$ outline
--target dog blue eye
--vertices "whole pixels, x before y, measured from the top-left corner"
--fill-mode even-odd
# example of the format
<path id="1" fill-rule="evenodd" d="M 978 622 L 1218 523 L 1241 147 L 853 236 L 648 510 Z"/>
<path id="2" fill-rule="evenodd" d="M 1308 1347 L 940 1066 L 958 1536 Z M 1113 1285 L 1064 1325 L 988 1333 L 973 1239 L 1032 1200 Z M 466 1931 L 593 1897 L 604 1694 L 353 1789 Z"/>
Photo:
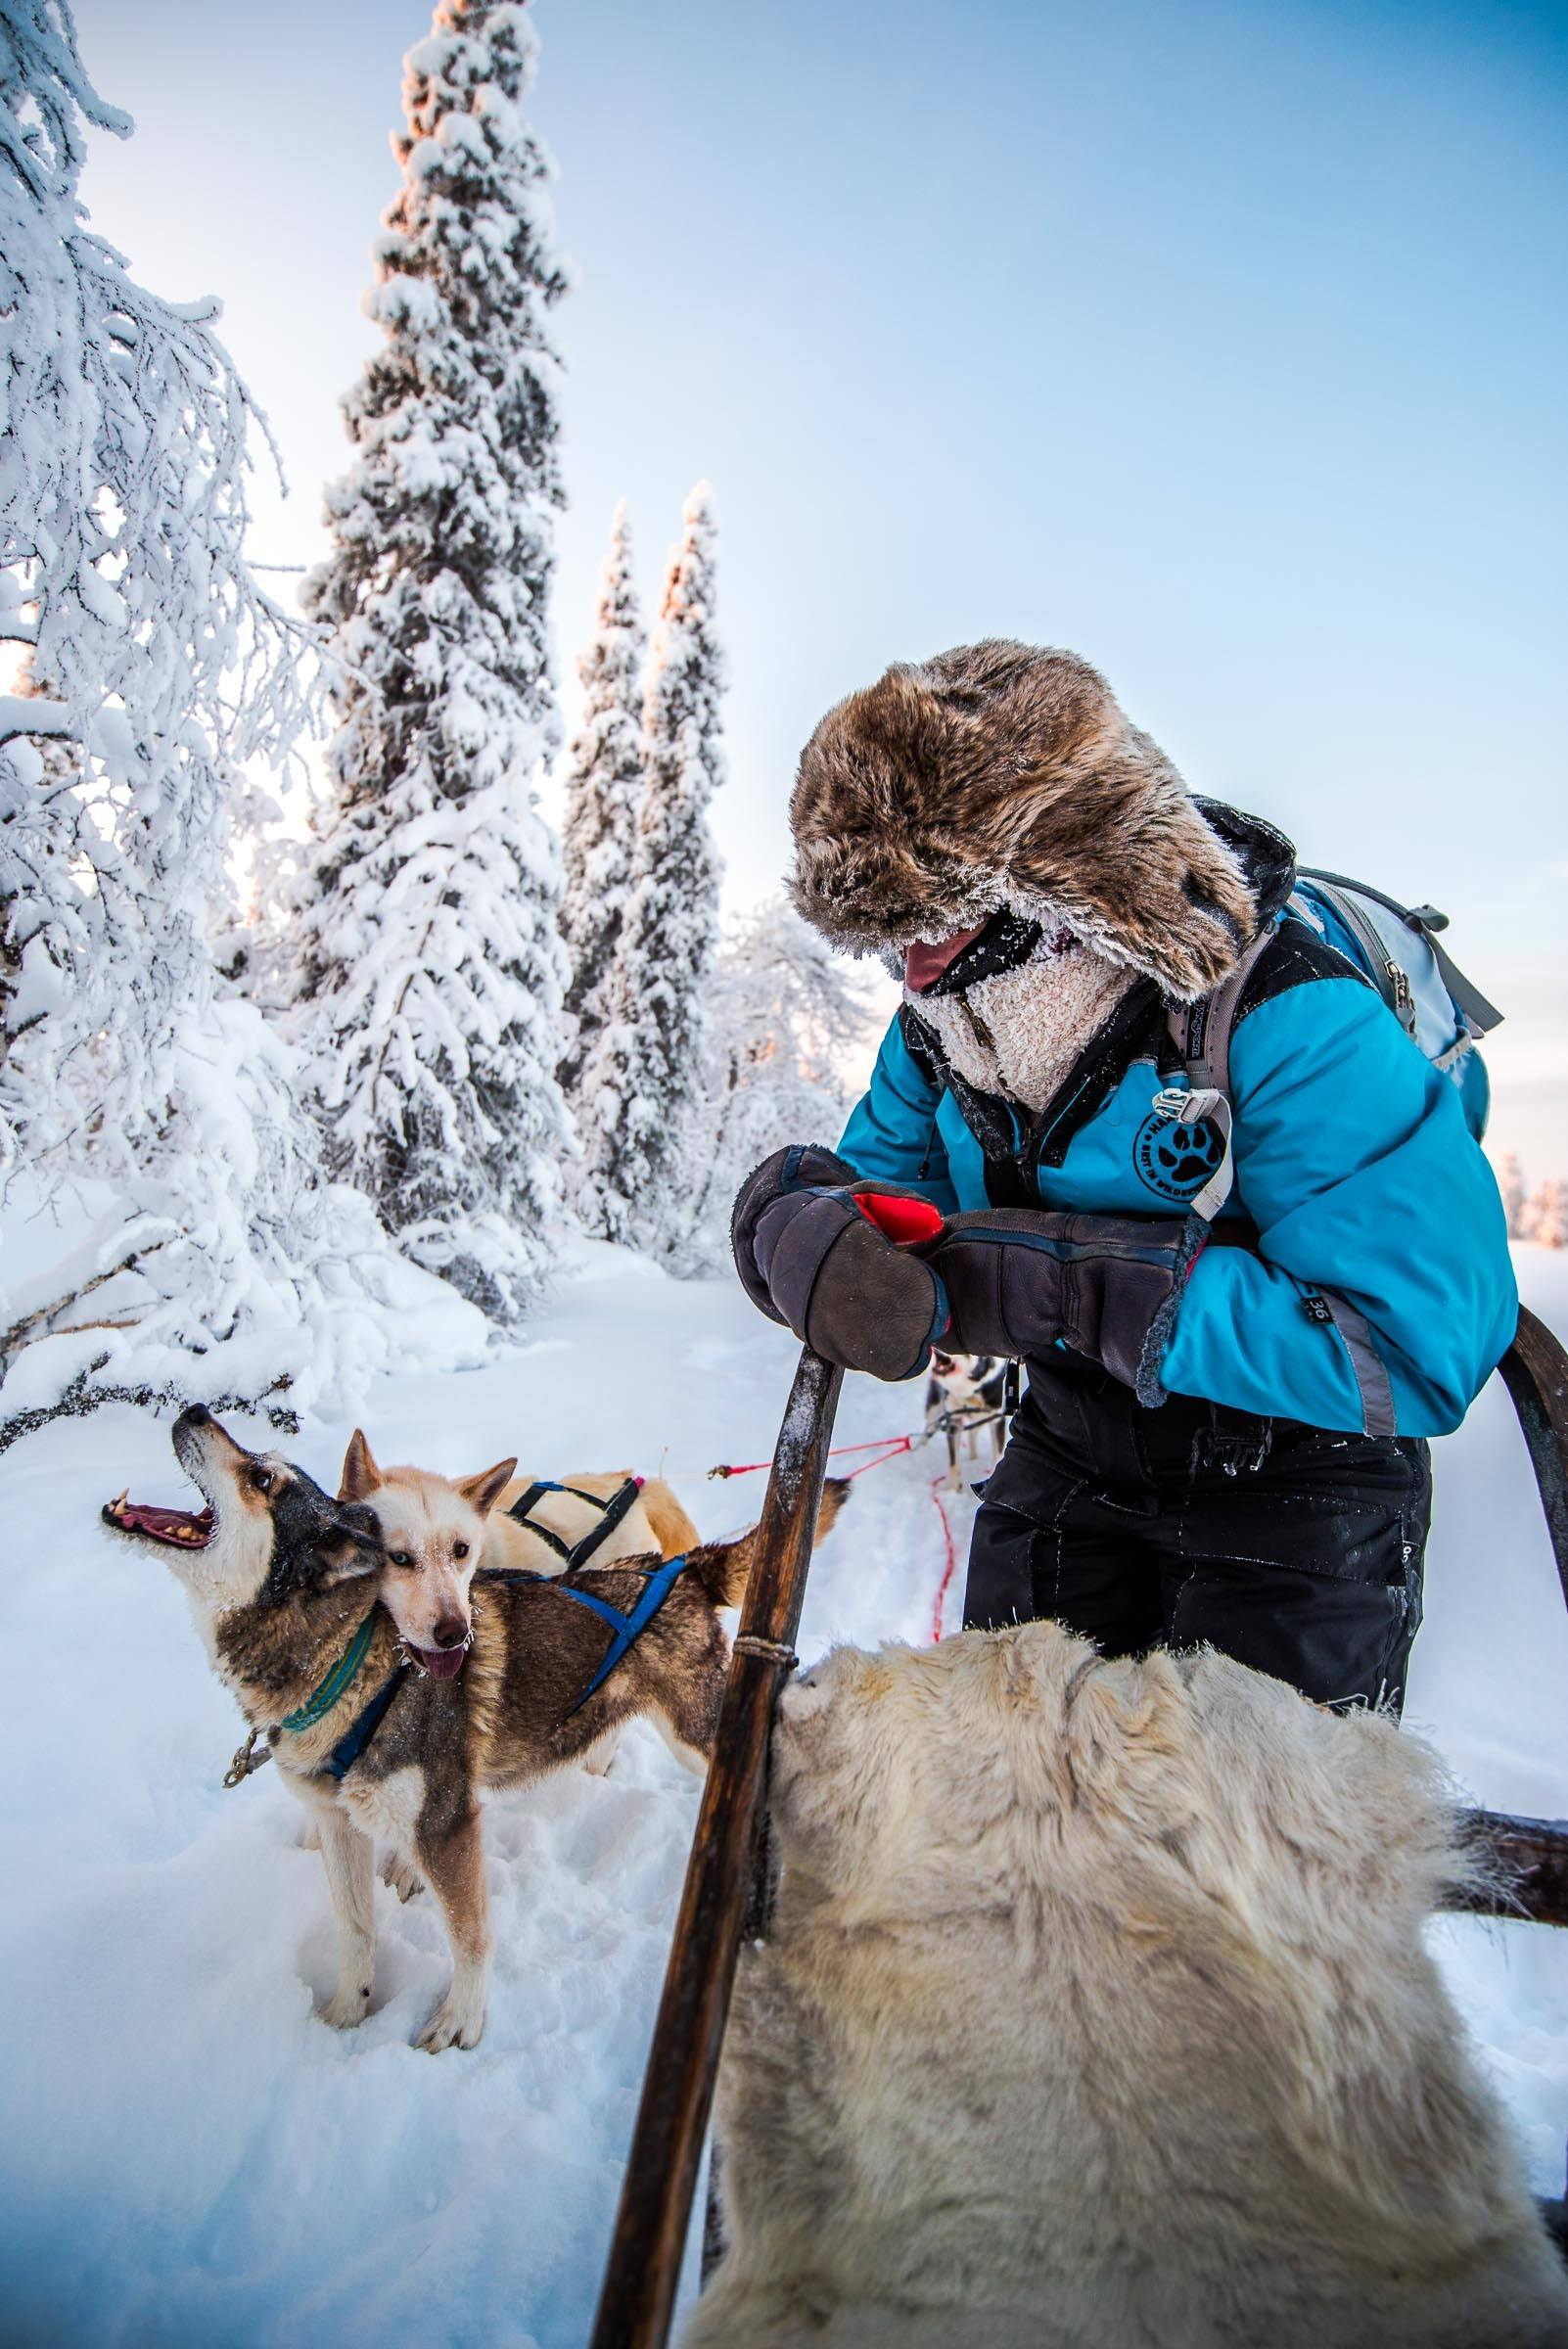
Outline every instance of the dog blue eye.
<path id="1" fill-rule="evenodd" d="M 393 1566 L 400 1568 L 408 1568 L 414 1563 L 410 1553 L 401 1550 L 389 1553 L 390 1561 Z"/>

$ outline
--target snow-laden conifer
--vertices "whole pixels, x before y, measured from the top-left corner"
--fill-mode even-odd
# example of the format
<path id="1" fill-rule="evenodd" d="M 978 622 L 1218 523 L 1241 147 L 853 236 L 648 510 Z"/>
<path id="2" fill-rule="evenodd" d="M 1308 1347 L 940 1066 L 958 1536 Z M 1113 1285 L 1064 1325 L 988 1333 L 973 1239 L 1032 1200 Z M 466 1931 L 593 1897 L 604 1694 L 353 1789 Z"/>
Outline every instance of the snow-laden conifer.
<path id="1" fill-rule="evenodd" d="M 706 989 L 716 935 L 719 866 L 707 822 L 710 800 L 725 774 L 720 737 L 724 668 L 715 628 L 715 530 L 710 486 L 694 487 L 683 510 L 683 535 L 671 552 L 643 704 L 647 765 L 635 835 L 632 885 L 613 970 L 609 1011 L 580 1086 L 588 1220 L 612 1238 L 669 1254 L 678 1251 L 692 1180 L 693 1116 L 703 1085 Z"/>
<path id="2" fill-rule="evenodd" d="M 612 973 L 632 879 L 635 825 L 643 776 L 642 693 L 646 640 L 633 575 L 629 518 L 624 499 L 617 507 L 602 572 L 595 632 L 577 664 L 584 693 L 581 723 L 570 746 L 563 839 L 565 885 L 561 922 L 571 963 L 566 1004 L 569 1041 L 560 1074 L 570 1098 L 576 1094 L 582 1072 L 607 1018 Z"/>
<path id="3" fill-rule="evenodd" d="M 335 551 L 308 584 L 308 606 L 329 623 L 345 668 L 330 762 L 335 802 L 320 834 L 305 923 L 301 988 L 309 1002 L 316 1091 L 333 1165 L 368 1191 L 406 1251 L 504 1322 L 523 1310 L 542 1280 L 567 1131 L 557 1082 L 565 962 L 557 926 L 561 885 L 555 845 L 535 808 L 534 786 L 559 738 L 548 636 L 554 509 L 561 501 L 556 442 L 558 367 L 547 337 L 547 312 L 568 283 L 555 248 L 547 183 L 554 169 L 523 114 L 537 47 L 527 10 L 484 0 L 439 0 L 431 33 L 405 60 L 406 131 L 392 142 L 405 176 L 376 248 L 377 278 L 365 304 L 387 337 L 344 405 L 357 459 L 327 498 Z"/>

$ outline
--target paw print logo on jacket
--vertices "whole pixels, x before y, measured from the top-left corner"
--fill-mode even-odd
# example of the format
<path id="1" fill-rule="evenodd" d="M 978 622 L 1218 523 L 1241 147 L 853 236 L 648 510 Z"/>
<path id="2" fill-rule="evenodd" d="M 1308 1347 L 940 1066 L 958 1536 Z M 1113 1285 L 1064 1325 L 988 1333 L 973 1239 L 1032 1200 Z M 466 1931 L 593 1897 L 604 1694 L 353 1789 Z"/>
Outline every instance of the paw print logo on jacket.
<path id="1" fill-rule="evenodd" d="M 1223 1138 L 1217 1125 L 1207 1118 L 1186 1126 L 1155 1113 L 1146 1118 L 1134 1136 L 1133 1155 L 1139 1177 L 1161 1199 L 1184 1202 L 1192 1200 L 1222 1160 Z"/>

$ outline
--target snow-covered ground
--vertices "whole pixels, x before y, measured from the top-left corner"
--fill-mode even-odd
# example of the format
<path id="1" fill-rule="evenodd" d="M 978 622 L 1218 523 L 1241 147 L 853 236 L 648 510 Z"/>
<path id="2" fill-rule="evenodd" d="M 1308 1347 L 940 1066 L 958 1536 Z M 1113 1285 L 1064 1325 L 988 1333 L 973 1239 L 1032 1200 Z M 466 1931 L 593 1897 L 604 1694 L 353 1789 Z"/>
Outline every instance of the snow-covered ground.
<path id="1" fill-rule="evenodd" d="M 29 1437 L 0 1464 L 9 1562 L 0 1617 L 11 1667 L 0 1727 L 0 1815 L 5 1820 L 4 2027 L 9 2117 L 0 2208 L 0 2329 L 8 2341 L 285 2349 L 416 2342 L 434 2349 L 580 2349 L 590 2318 L 696 1801 L 696 1787 L 638 1727 L 605 1780 L 576 1771 L 489 1808 L 486 1829 L 498 1959 L 488 2029 L 478 2051 L 427 2057 L 408 2044 L 444 1978 L 443 1939 L 430 1906 L 377 1893 L 382 1941 L 374 2013 L 358 2032 L 339 2037 L 314 2018 L 332 1969 L 332 1928 L 320 1860 L 299 1848 L 297 1808 L 269 1774 L 226 1794 L 220 1780 L 241 1726 L 208 1667 L 171 1576 L 97 1525 L 98 1504 L 127 1485 L 142 1497 L 181 1497 L 164 1425 L 119 1410 Z M 467 1472 L 512 1451 L 540 1473 L 627 1465 L 669 1473 L 705 1532 L 721 1533 L 756 1512 L 762 1481 L 707 1482 L 713 1463 L 758 1460 L 769 1451 L 796 1351 L 727 1282 L 674 1283 L 624 1254 L 591 1250 L 522 1349 L 465 1375 L 384 1377 L 365 1419 L 379 1456 Z M 1417 1646 L 1407 1719 L 1434 1737 L 1474 1798 L 1525 1813 L 1568 1813 L 1568 1625 L 1511 1407 L 1495 1380 L 1459 1437 L 1442 1446 L 1425 1627 Z M 1568 2100 L 1568 1935 L 1453 1919 L 1436 1928 L 1449 1976 L 1523 2134 L 1538 2186 L 1560 2192 Z M 945 1553 L 927 1454 L 868 1473 L 814 1569 L 802 1643 L 929 1637 Z M 844 1444 L 914 1425 L 920 1391 L 850 1380 L 839 1425 Z M 1561 1330 L 1568 1329 L 1568 1256 L 1519 1251 L 1525 1295 Z M 335 1474 L 349 1428 L 319 1416 L 285 1449 L 325 1482 Z M 948 1503 L 961 1556 L 971 1502 Z"/>

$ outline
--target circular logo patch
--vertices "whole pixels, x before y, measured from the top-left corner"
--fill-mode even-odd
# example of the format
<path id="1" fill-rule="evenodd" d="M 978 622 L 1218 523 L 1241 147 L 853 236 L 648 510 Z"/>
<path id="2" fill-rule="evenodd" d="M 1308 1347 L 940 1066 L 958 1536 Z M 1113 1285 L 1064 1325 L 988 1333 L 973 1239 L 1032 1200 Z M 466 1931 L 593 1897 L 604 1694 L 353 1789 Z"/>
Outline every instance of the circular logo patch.
<path id="1" fill-rule="evenodd" d="M 1142 1181 L 1161 1198 L 1185 1202 L 1195 1197 L 1222 1162 L 1224 1144 L 1219 1126 L 1207 1118 L 1188 1125 L 1154 1113 L 1145 1120 L 1133 1139 L 1134 1162 Z"/>

